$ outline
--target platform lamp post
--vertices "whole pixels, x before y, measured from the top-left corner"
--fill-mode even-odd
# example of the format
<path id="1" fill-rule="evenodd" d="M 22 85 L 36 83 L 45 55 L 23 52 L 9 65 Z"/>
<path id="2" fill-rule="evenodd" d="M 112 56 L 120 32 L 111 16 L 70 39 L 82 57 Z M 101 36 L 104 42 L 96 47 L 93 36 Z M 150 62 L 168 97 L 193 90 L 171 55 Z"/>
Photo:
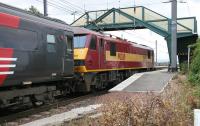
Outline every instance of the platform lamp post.
<path id="1" fill-rule="evenodd" d="M 44 6 L 44 15 L 45 17 L 48 16 L 47 9 L 47 0 L 43 0 Z"/>

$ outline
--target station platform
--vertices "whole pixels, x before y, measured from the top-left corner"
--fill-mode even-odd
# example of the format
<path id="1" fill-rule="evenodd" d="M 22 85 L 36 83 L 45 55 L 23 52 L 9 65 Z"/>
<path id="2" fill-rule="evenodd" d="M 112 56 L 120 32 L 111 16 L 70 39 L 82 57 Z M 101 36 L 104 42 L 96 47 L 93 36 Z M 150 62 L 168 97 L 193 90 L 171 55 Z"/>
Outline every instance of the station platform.
<path id="1" fill-rule="evenodd" d="M 148 72 L 139 73 L 135 74 L 130 77 L 113 88 L 108 91 L 110 92 L 114 92 L 118 91 L 127 92 L 158 92 L 158 93 L 162 92 L 167 85 L 168 83 L 173 77 L 176 73 L 170 73 L 166 70 L 168 69 L 163 69 L 165 70 L 160 70 Z"/>

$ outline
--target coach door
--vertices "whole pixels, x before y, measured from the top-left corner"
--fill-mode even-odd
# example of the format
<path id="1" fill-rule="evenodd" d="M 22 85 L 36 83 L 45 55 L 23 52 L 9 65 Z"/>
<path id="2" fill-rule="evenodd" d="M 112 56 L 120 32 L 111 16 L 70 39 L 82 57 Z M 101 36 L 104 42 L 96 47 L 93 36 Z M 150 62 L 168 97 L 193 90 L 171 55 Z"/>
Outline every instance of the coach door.
<path id="1" fill-rule="evenodd" d="M 73 37 L 72 33 L 70 34 L 67 33 L 69 32 L 65 32 L 65 44 L 64 48 L 65 52 L 64 50 L 63 65 L 63 73 L 65 76 L 69 76 L 73 74 L 74 65 L 73 54 Z"/>
<path id="2" fill-rule="evenodd" d="M 101 37 L 99 40 L 99 68 L 104 68 L 105 60 L 105 52 L 104 47 L 105 49 L 104 45 L 104 41 Z"/>
<path id="3" fill-rule="evenodd" d="M 60 68 L 59 63 L 59 59 L 60 61 L 59 56 L 60 58 L 59 54 L 60 54 L 58 47 L 59 49 L 59 43 L 56 38 L 57 34 L 55 33 L 57 32 L 51 29 L 48 30 L 51 32 L 47 32 L 46 37 L 47 46 L 46 55 L 46 71 L 48 75 L 54 76 L 56 77 L 58 73 Z"/>

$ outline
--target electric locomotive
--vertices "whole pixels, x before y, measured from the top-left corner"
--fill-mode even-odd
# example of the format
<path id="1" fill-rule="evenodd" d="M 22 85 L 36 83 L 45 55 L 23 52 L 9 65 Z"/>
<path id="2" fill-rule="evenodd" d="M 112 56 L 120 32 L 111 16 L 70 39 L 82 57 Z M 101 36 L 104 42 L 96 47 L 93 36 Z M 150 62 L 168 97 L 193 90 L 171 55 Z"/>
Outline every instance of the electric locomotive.
<path id="1" fill-rule="evenodd" d="M 70 26 L 60 21 L 55 21 L 52 19 L 42 17 L 38 17 L 28 13 L 25 11 L 9 6 L 0 3 L 0 108 L 18 104 L 22 104 L 31 102 L 38 103 L 38 101 L 46 101 L 51 100 L 54 96 L 62 94 L 68 92 L 71 85 L 67 80 L 73 77 L 74 73 L 73 48 L 73 32 Z"/>
<path id="2" fill-rule="evenodd" d="M 128 41 L 118 38 L 113 38 L 112 36 L 108 36 L 83 28 L 74 28 L 74 54 L 75 72 L 80 74 L 80 79 L 81 77 L 84 83 L 80 87 L 79 85 L 80 90 L 84 90 L 87 91 L 105 88 L 111 84 L 119 83 L 137 71 L 153 69 L 154 65 L 154 53 L 152 48 L 132 42 Z"/>

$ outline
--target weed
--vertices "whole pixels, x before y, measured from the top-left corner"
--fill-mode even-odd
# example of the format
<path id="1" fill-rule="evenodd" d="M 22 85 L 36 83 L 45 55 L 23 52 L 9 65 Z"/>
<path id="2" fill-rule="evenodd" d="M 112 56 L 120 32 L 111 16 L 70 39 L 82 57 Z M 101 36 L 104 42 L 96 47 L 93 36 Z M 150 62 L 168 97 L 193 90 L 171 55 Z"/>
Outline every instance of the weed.
<path id="1" fill-rule="evenodd" d="M 118 92 L 107 94 L 98 98 L 97 102 L 103 103 L 103 106 L 99 110 L 103 114 L 97 119 L 92 120 L 87 118 L 80 121 L 79 123 L 75 122 L 73 124 L 86 126 L 90 125 L 91 126 L 192 126 L 193 122 L 193 109 L 198 108 L 200 104 L 199 97 L 194 95 L 196 90 L 188 82 L 186 76 L 182 75 L 177 75 L 169 84 L 164 91 L 160 94 L 151 92 L 143 93 L 136 93 Z M 76 125 L 71 125 L 74 126 Z"/>

